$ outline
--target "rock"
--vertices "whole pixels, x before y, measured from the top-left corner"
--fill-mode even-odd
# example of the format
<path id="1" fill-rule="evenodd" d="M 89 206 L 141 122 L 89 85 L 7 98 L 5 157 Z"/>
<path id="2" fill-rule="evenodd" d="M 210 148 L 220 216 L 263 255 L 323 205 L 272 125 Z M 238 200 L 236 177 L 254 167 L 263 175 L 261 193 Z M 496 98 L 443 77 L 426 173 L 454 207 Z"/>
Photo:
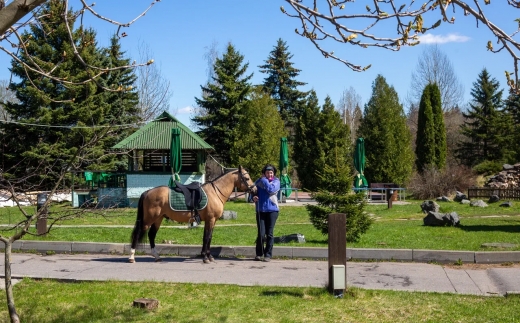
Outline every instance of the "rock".
<path id="1" fill-rule="evenodd" d="M 444 213 L 432 212 L 430 211 L 423 220 L 424 225 L 427 226 L 456 226 L 460 224 L 460 220 L 457 213 L 455 212 L 448 213 Z"/>
<path id="2" fill-rule="evenodd" d="M 229 211 L 225 210 L 224 212 L 223 210 L 223 214 L 220 218 L 220 219 L 225 220 L 237 219 L 237 212 L 235 211 Z"/>
<path id="3" fill-rule="evenodd" d="M 513 205 L 514 204 L 510 201 L 506 201 L 508 202 L 504 202 L 498 206 L 502 207 L 512 207 Z"/>
<path id="4" fill-rule="evenodd" d="M 439 212 L 440 206 L 436 203 L 435 202 L 430 200 L 431 201 L 424 201 L 421 205 L 422 212 L 426 214 L 431 211 L 434 212 Z"/>
<path id="5" fill-rule="evenodd" d="M 470 204 L 470 206 L 479 207 L 486 207 L 488 206 L 484 201 L 480 200 L 475 200 L 477 201 L 472 201 Z"/>
<path id="6" fill-rule="evenodd" d="M 449 198 L 445 196 L 440 196 L 442 197 L 437 197 L 436 201 L 437 200 L 438 201 L 447 202 L 451 202 L 451 198 L 450 200 Z"/>
<path id="7" fill-rule="evenodd" d="M 299 233 L 295 233 L 297 234 L 292 234 L 284 236 L 278 237 L 274 237 L 274 243 L 286 243 L 294 241 L 297 242 L 301 243 L 305 243 L 305 236 Z"/>
<path id="8" fill-rule="evenodd" d="M 461 201 L 466 199 L 466 200 L 468 199 L 466 195 L 461 192 L 457 191 L 456 192 L 456 196 L 454 197 L 454 201 L 458 202 L 462 202 Z"/>
<path id="9" fill-rule="evenodd" d="M 464 199 L 459 203 L 464 204 L 470 204 L 471 202 L 471 201 L 467 199 Z"/>
<path id="10" fill-rule="evenodd" d="M 488 199 L 488 203 L 494 203 L 500 201 L 500 199 L 498 195 L 491 195 L 489 201 Z"/>
<path id="11" fill-rule="evenodd" d="M 514 166 L 509 164 L 504 164 L 503 166 L 503 170 L 505 171 L 509 170 L 513 170 L 514 168 Z"/>

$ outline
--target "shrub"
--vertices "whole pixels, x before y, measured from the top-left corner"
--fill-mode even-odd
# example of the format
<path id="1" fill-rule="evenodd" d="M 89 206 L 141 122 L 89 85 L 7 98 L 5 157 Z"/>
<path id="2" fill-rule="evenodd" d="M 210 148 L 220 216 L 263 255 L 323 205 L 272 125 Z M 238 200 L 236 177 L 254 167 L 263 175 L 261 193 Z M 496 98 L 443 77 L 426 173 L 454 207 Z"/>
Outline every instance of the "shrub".
<path id="1" fill-rule="evenodd" d="M 313 198 L 318 202 L 318 205 L 307 205 L 306 207 L 309 212 L 311 223 L 325 235 L 328 235 L 328 215 L 332 213 L 346 213 L 346 238 L 347 242 L 354 242 L 358 241 L 362 234 L 366 232 L 372 223 L 372 220 L 364 210 L 366 203 L 364 193 L 352 194 L 335 194 L 328 192 L 322 191 L 317 193 L 313 194 Z"/>
<path id="2" fill-rule="evenodd" d="M 495 174 L 501 171 L 502 171 L 503 163 L 495 161 L 485 161 L 473 167 L 473 169 L 477 174 L 482 175 L 490 175 Z"/>
<path id="3" fill-rule="evenodd" d="M 472 170 L 466 166 L 451 164 L 440 170 L 431 165 L 427 166 L 423 172 L 415 174 L 407 187 L 416 199 L 429 199 L 441 196 L 447 196 L 455 194 L 456 191 L 464 192 L 470 187 L 475 185 L 476 181 L 476 177 Z"/>

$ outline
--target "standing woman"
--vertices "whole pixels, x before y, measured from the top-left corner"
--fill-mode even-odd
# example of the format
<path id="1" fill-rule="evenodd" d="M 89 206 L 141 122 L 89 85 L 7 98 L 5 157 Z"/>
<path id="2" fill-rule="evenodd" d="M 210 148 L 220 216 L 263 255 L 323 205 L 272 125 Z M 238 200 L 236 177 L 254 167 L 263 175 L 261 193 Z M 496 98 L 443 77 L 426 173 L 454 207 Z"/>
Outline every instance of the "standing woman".
<path id="1" fill-rule="evenodd" d="M 258 191 L 257 195 L 253 197 L 253 200 L 256 204 L 256 216 L 258 232 L 256 243 L 256 255 L 255 260 L 268 262 L 271 260 L 274 241 L 274 228 L 279 212 L 277 194 L 280 189 L 280 182 L 276 176 L 276 169 L 272 164 L 267 164 L 262 170 L 262 177 L 258 179 L 255 183 L 257 187 Z"/>

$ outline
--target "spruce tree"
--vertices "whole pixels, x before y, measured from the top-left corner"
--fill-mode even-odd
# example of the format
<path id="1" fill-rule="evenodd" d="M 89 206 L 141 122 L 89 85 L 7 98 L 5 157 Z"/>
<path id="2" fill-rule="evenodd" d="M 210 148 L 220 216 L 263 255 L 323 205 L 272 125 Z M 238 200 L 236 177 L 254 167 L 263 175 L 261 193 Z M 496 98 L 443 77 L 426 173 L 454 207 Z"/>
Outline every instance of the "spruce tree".
<path id="1" fill-rule="evenodd" d="M 321 110 L 319 123 L 320 127 L 318 132 L 324 156 L 324 165 L 318 171 L 320 181 L 319 188 L 338 193 L 345 193 L 350 190 L 351 177 L 352 173 L 351 169 L 352 159 L 350 135 L 350 130 L 348 124 L 344 124 L 340 114 L 336 109 L 329 96 L 327 96 Z"/>
<path id="2" fill-rule="evenodd" d="M 75 57 L 67 29 L 62 17 L 65 9 L 62 1 L 53 0 L 44 5 L 41 24 L 32 24 L 21 36 L 26 46 L 27 52 L 21 50 L 18 59 L 31 66 L 34 59 L 51 77 L 45 77 L 26 68 L 16 60 L 12 60 L 11 71 L 19 81 L 10 85 L 20 102 L 8 104 L 6 108 L 16 124 L 3 124 L 4 131 L 12 136 L 8 146 L 4 152 L 4 166 L 8 176 L 16 178 L 30 178 L 27 184 L 37 184 L 46 187 L 52 186 L 61 169 L 68 168 L 85 169 L 96 163 L 102 168 L 99 158 L 110 144 L 110 140 L 105 140 L 109 136 L 116 135 L 122 128 L 111 128 L 112 122 L 117 122 L 126 115 L 121 112 L 107 113 L 111 108 L 107 95 L 100 85 L 111 86 L 110 82 L 104 75 L 92 81 L 92 77 L 100 71 L 88 69 Z M 85 63 L 92 66 L 105 66 L 107 58 L 104 52 L 97 47 L 95 32 L 91 30 L 73 29 L 75 13 L 69 11 L 69 20 L 75 45 Z M 52 76 L 64 77 L 66 82 L 57 82 Z"/>
<path id="3" fill-rule="evenodd" d="M 241 121 L 240 121 L 235 129 L 235 136 L 241 139 L 235 141 L 231 150 L 231 165 L 241 165 L 247 168 L 253 177 L 261 175 L 261 169 L 268 163 L 278 165 L 280 150 L 280 138 L 285 136 L 284 124 L 277 110 L 276 102 L 260 87 L 256 87 L 252 92 L 248 101 L 244 105 Z"/>
<path id="4" fill-rule="evenodd" d="M 440 92 L 437 85 L 430 83 L 424 88 L 418 111 L 418 118 L 416 142 L 416 165 L 419 172 L 421 172 L 428 166 L 434 166 L 439 169 L 444 168 L 446 161 L 446 134 L 443 117 Z"/>
<path id="5" fill-rule="evenodd" d="M 512 159 L 516 162 L 520 161 L 520 149 L 518 145 L 520 141 L 520 95 L 516 94 L 511 94 L 508 98 L 506 102 L 506 113 L 510 116 L 512 124 L 512 137 L 508 145 L 512 154 Z"/>
<path id="6" fill-rule="evenodd" d="M 298 86 L 304 86 L 306 83 L 295 80 L 302 70 L 295 68 L 291 60 L 293 56 L 289 51 L 287 44 L 282 39 L 278 39 L 277 43 L 273 50 L 270 52 L 269 56 L 264 65 L 259 66 L 261 73 L 268 74 L 264 81 L 263 86 L 276 102 L 280 114 L 285 123 L 285 127 L 291 131 L 295 125 L 299 112 L 299 106 L 309 92 L 302 92 L 298 90 Z"/>
<path id="7" fill-rule="evenodd" d="M 510 158 L 510 152 L 507 148 L 506 144 L 512 134 L 507 130 L 510 124 L 510 120 L 504 112 L 502 108 L 503 104 L 502 99 L 503 90 L 500 89 L 499 82 L 489 74 L 485 67 L 478 76 L 477 81 L 473 83 L 473 87 L 471 91 L 472 101 L 469 105 L 468 113 L 462 113 L 465 118 L 464 124 L 461 127 L 461 134 L 467 139 L 461 142 L 457 151 L 457 155 L 462 162 L 468 166 L 474 166 L 480 163 L 488 161 L 504 162 Z"/>
<path id="8" fill-rule="evenodd" d="M 358 130 L 357 137 L 364 137 L 366 158 L 366 165 L 364 174 L 369 183 L 374 182 L 390 182 L 402 185 L 407 181 L 411 174 L 414 159 L 414 155 L 411 146 L 411 135 L 406 124 L 406 117 L 404 113 L 403 108 L 399 101 L 398 95 L 393 87 L 388 85 L 384 77 L 378 74 L 372 86 L 372 94 L 369 101 L 365 106 L 362 120 Z"/>
<path id="9" fill-rule="evenodd" d="M 297 171 L 299 180 L 304 188 L 313 191 L 317 190 L 320 182 L 317 171 L 321 170 L 325 162 L 325 155 L 323 151 L 319 134 L 320 124 L 320 108 L 316 94 L 312 89 L 306 101 L 302 106 L 301 114 L 295 128 L 294 154 L 293 158 L 296 163 L 295 167 Z"/>
<path id="10" fill-rule="evenodd" d="M 227 49 L 221 58 L 217 58 L 214 65 L 215 75 L 212 82 L 201 87 L 203 94 L 202 98 L 195 98 L 197 104 L 202 110 L 202 114 L 191 119 L 200 129 L 199 133 L 205 141 L 214 147 L 225 164 L 231 165 L 231 159 L 230 152 L 236 139 L 234 129 L 240 121 L 243 113 L 243 106 L 248 100 L 248 96 L 253 88 L 249 82 L 253 74 L 245 75 L 249 64 L 243 64 L 244 56 L 239 53 L 232 44 L 228 44 Z"/>

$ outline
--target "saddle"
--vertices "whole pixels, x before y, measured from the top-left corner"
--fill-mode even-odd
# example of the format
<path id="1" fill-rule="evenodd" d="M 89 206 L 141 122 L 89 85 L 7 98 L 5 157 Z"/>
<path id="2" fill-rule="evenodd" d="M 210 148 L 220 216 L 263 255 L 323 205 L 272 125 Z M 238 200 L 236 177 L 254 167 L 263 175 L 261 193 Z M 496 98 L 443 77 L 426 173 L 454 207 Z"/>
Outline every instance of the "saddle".
<path id="1" fill-rule="evenodd" d="M 201 221 L 201 219 L 197 209 L 201 203 L 202 197 L 202 190 L 200 182 L 193 182 L 189 184 L 185 185 L 180 183 L 179 181 L 175 180 L 175 186 L 171 188 L 176 192 L 184 194 L 185 202 L 187 209 L 191 211 L 192 216 L 199 225 Z"/>

